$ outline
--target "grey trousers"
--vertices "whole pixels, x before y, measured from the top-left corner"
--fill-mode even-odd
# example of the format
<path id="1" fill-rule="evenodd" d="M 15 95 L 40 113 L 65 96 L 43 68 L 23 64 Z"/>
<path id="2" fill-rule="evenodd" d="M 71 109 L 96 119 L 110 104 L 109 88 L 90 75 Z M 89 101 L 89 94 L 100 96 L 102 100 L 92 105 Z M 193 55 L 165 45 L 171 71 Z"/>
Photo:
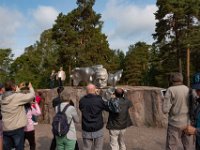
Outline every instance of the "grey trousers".
<path id="1" fill-rule="evenodd" d="M 168 125 L 167 134 L 166 150 L 176 150 L 178 149 L 178 145 L 180 141 L 183 145 L 184 150 L 191 150 L 192 148 L 191 149 L 193 138 L 193 136 L 189 136 L 185 134 L 183 130 L 179 128 L 171 126 L 172 125 Z"/>
<path id="2" fill-rule="evenodd" d="M 109 130 L 110 138 L 110 146 L 111 150 L 126 150 L 126 148 L 124 140 L 124 134 L 126 130 L 127 129 L 122 129 L 124 130 Z"/>
<path id="3" fill-rule="evenodd" d="M 92 150 L 92 147 L 94 147 L 94 150 L 103 150 L 103 141 L 104 143 L 103 139 L 104 141 L 103 137 L 104 136 L 92 139 L 83 138 L 83 150 Z"/>

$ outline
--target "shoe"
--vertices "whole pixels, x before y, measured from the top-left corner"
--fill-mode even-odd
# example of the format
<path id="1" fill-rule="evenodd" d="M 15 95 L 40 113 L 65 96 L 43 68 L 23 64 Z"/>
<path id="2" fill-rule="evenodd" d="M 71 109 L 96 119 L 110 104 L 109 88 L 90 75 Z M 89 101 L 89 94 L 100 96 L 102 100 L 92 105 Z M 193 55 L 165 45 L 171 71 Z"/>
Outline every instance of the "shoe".
<path id="1" fill-rule="evenodd" d="M 38 125 L 38 122 L 33 122 L 33 125 Z"/>

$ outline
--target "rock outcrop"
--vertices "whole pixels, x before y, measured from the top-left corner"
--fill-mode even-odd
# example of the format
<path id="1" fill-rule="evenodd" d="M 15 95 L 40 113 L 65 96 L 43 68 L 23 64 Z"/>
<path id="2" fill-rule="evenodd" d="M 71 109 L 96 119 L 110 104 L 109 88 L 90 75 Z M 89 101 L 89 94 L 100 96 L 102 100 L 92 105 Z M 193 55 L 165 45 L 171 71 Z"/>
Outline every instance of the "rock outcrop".
<path id="1" fill-rule="evenodd" d="M 135 126 L 143 126 L 166 127 L 167 123 L 167 116 L 162 113 L 162 103 L 161 88 L 151 87 L 142 87 L 124 86 L 120 86 L 127 90 L 126 94 L 124 95 L 133 103 L 133 107 L 130 110 L 130 112 L 131 118 Z M 57 95 L 56 89 L 48 89 L 44 90 L 37 90 L 42 92 L 43 94 L 44 100 L 42 104 L 41 103 L 42 111 L 43 115 L 39 118 L 40 122 L 49 123 L 51 123 L 54 115 L 54 110 L 52 106 L 52 99 L 56 97 Z M 79 101 L 82 96 L 85 95 L 86 92 L 84 87 L 65 87 L 64 91 L 62 92 L 66 92 L 69 96 L 69 97 L 74 103 L 78 111 L 78 114 L 81 115 L 81 114 L 78 108 Z M 106 123 L 108 113 L 104 113 L 104 119 Z M 102 88 L 100 93 L 103 93 L 107 90 Z"/>

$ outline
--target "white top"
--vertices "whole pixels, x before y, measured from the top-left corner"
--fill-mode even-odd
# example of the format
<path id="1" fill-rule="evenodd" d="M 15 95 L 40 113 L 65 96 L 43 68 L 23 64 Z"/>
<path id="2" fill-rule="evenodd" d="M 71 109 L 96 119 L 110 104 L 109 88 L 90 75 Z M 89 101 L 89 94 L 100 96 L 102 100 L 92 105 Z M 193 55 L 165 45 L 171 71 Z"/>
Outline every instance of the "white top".
<path id="1" fill-rule="evenodd" d="M 59 71 L 57 76 L 59 79 L 60 77 L 63 82 L 66 78 L 66 75 L 64 71 L 60 70 L 62 71 Z"/>
<path id="2" fill-rule="evenodd" d="M 76 110 L 74 106 L 69 106 L 66 111 L 65 113 L 67 117 L 68 121 L 69 124 L 71 122 L 69 130 L 66 136 L 67 136 L 68 139 L 73 140 L 77 140 L 76 133 L 75 124 L 73 123 L 77 123 L 79 122 L 79 118 Z M 67 104 L 69 104 L 68 102 L 64 102 L 62 103 L 61 104 L 61 112 Z M 56 114 L 58 111 L 58 106 L 56 106 L 55 111 L 56 109 Z"/>

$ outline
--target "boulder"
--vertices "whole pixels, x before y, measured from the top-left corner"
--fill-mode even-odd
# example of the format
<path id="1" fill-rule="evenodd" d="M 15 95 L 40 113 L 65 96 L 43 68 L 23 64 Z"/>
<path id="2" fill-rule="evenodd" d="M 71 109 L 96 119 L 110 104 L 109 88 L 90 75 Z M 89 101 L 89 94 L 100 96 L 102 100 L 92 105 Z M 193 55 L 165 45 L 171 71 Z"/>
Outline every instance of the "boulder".
<path id="1" fill-rule="evenodd" d="M 137 86 L 139 87 L 133 86 L 119 86 L 123 88 L 128 92 L 126 92 L 125 97 L 129 99 L 133 104 L 133 106 L 130 110 L 130 115 L 133 122 L 135 126 L 141 126 L 166 127 L 167 123 L 167 117 L 166 115 L 162 113 L 162 99 L 161 92 L 162 88 L 153 87 Z M 52 119 L 55 114 L 54 110 L 52 106 L 52 99 L 56 97 L 57 95 L 56 89 L 41 89 L 36 91 L 41 91 L 43 94 L 43 101 L 41 105 L 42 111 L 42 115 L 39 119 L 40 122 L 45 123 L 51 123 Z M 66 92 L 69 96 L 69 98 L 73 101 L 76 108 L 78 112 L 79 116 L 81 116 L 81 114 L 78 108 L 80 98 L 86 94 L 85 88 L 83 87 L 76 87 L 66 86 L 63 92 Z M 107 121 L 108 113 L 103 113 L 105 123 Z M 103 94 L 108 89 L 106 88 L 102 89 L 100 89 L 100 93 Z"/>

